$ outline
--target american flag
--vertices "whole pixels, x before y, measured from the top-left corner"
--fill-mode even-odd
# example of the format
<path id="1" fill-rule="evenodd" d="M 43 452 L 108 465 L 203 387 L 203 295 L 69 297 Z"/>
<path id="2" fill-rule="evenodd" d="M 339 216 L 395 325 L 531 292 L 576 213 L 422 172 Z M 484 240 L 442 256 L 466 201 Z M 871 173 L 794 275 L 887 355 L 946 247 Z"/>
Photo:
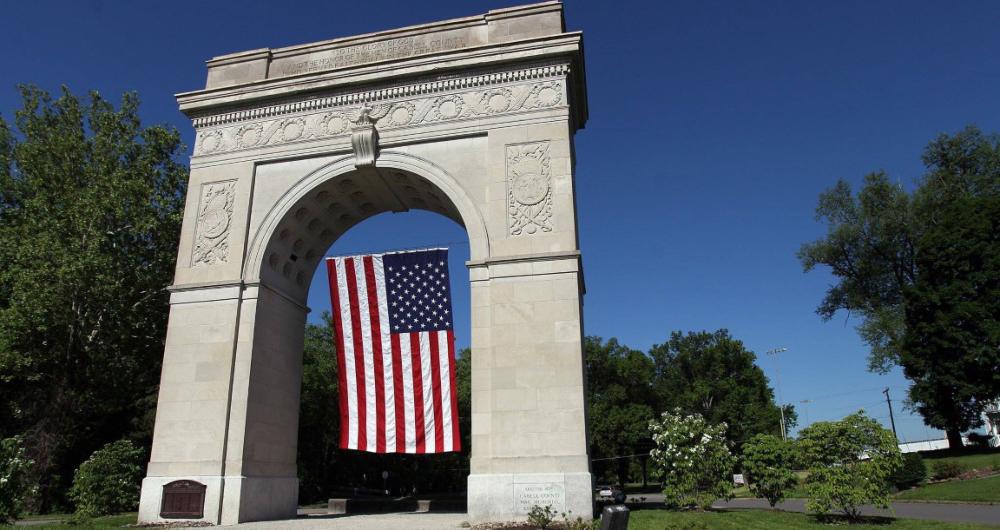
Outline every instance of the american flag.
<path id="1" fill-rule="evenodd" d="M 338 363 L 341 431 L 340 448 L 379 453 L 436 453 L 460 450 L 455 375 L 455 360 L 451 294 L 449 283 L 447 249 L 426 250 L 331 258 L 327 262 Z"/>

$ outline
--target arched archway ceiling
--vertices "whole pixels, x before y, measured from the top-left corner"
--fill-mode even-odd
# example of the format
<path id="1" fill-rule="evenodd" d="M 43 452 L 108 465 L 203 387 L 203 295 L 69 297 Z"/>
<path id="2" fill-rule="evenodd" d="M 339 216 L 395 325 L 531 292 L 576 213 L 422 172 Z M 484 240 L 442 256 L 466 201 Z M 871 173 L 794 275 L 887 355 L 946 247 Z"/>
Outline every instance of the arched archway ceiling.
<path id="1" fill-rule="evenodd" d="M 261 281 L 286 293 L 304 304 L 314 272 L 330 246 L 349 229 L 367 219 L 384 212 L 404 212 L 414 209 L 425 210 L 444 215 L 464 227 L 459 211 L 446 194 L 429 181 L 413 173 L 393 168 L 367 168 L 357 170 L 328 179 L 309 192 L 292 206 L 274 231 L 269 243 L 261 272 Z"/>

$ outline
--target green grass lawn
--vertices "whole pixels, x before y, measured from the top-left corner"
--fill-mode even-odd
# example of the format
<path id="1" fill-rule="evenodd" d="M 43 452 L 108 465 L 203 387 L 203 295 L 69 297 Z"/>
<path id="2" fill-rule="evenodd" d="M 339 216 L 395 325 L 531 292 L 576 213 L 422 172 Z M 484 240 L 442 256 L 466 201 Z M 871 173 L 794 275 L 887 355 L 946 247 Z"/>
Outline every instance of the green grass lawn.
<path id="1" fill-rule="evenodd" d="M 936 500 L 957 501 L 990 502 L 1000 503 L 1000 475 L 985 478 L 964 480 L 958 480 L 929 484 L 901 492 L 894 498 L 905 500 L 914 500 L 931 501 Z"/>
<path id="2" fill-rule="evenodd" d="M 969 454 L 957 456 L 943 456 L 944 452 L 941 457 L 933 453 L 924 454 L 924 460 L 929 473 L 933 473 L 934 463 L 941 462 L 957 462 L 964 470 L 983 469 L 988 469 L 994 466 L 1000 467 L 1000 450 L 994 451 L 985 451 L 975 454 Z"/>
<path id="3" fill-rule="evenodd" d="M 137 513 L 130 513 L 104 517 L 95 518 L 85 523 L 75 524 L 71 525 L 67 523 L 48 524 L 25 526 L 16 526 L 0 525 L 0 528 L 15 528 L 29 530 L 99 530 L 104 529 L 119 528 L 125 525 L 137 523 Z M 68 518 L 71 516 L 63 514 L 56 514 L 54 515 L 46 515 L 25 517 L 29 520 L 52 519 L 63 517 Z"/>
<path id="4" fill-rule="evenodd" d="M 820 521 L 809 515 L 788 512 L 757 510 L 734 510 L 714 512 L 675 512 L 656 510 L 644 510 L 633 512 L 630 517 L 629 530 L 733 530 L 756 529 L 782 530 L 789 529 L 812 529 L 829 528 L 832 523 Z M 882 519 L 874 524 L 842 525 L 851 530 L 873 529 L 891 530 L 946 529 L 964 530 L 996 528 L 982 525 L 938 522 L 907 519 Z"/>

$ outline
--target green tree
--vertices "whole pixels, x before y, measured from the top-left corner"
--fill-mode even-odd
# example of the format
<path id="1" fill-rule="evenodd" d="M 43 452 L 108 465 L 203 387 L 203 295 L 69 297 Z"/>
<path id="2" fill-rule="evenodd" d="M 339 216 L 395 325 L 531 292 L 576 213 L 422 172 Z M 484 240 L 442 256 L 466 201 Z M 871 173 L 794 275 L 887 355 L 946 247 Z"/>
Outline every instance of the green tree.
<path id="1" fill-rule="evenodd" d="M 946 431 L 952 447 L 961 447 L 961 431 L 980 426 L 982 405 L 1000 397 L 1000 379 L 996 376 L 999 312 L 995 305 L 998 276 L 995 203 L 1000 193 L 1000 137 L 985 135 L 972 126 L 952 136 L 942 135 L 927 146 L 922 158 L 927 171 L 911 195 L 881 172 L 869 175 L 856 197 L 843 180 L 820 196 L 817 217 L 829 226 L 826 237 L 803 246 L 798 253 L 806 272 L 820 265 L 827 265 L 839 280 L 828 291 L 817 312 L 827 320 L 842 309 L 861 316 L 858 332 L 870 346 L 869 369 L 883 373 L 899 364 L 914 384 L 909 397 L 928 424 Z"/>
<path id="2" fill-rule="evenodd" d="M 22 432 L 29 457 L 36 462 L 34 477 L 41 487 L 35 510 L 46 510 L 62 498 L 75 466 L 97 447 L 128 434 L 148 444 L 150 424 L 135 421 L 146 417 L 155 402 L 168 306 L 166 287 L 172 279 L 186 186 L 186 167 L 177 159 L 182 148 L 178 131 L 157 126 L 142 127 L 138 116 L 139 102 L 136 94 L 125 94 L 117 108 L 94 92 L 82 100 L 64 89 L 57 99 L 34 87 L 20 87 L 24 106 L 15 112 L 15 130 L 0 118 L 0 437 Z"/>
<path id="3" fill-rule="evenodd" d="M 780 434 L 780 410 L 775 403 L 774 394 L 763 371 L 755 364 L 755 354 L 746 349 L 742 342 L 730 336 L 727 330 L 722 329 L 715 332 L 691 332 L 685 335 L 675 331 L 666 343 L 653 346 L 650 352 L 655 371 L 654 387 L 660 410 L 677 407 L 687 412 L 700 414 L 711 424 L 728 423 L 727 437 L 738 448 L 753 435 L 761 433 Z M 794 408 L 787 406 L 786 419 L 791 427 L 795 423 Z"/>
<path id="4" fill-rule="evenodd" d="M 857 329 L 870 348 L 869 370 L 885 373 L 898 363 L 900 345 L 904 332 L 903 289 L 912 284 L 916 275 L 914 241 L 918 230 L 911 198 L 901 187 L 892 183 L 883 171 L 866 175 L 864 185 L 855 198 L 849 184 L 843 180 L 821 194 L 816 212 L 817 221 L 826 221 L 829 230 L 824 238 L 802 246 L 798 254 L 806 273 L 823 264 L 830 268 L 839 281 L 829 288 L 816 312 L 825 320 L 830 320 L 841 309 L 860 316 L 861 322 Z"/>
<path id="5" fill-rule="evenodd" d="M 732 497 L 730 478 L 735 462 L 726 439 L 726 423 L 711 424 L 699 414 L 686 414 L 679 408 L 666 412 L 657 419 L 650 421 L 649 427 L 655 447 L 650 454 L 652 462 L 664 475 L 664 503 L 671 508 L 685 508 L 696 507 L 707 510 L 718 498 L 728 499 Z"/>
<path id="6" fill-rule="evenodd" d="M 303 356 L 303 372 L 301 389 L 298 446 L 297 456 L 300 482 L 300 496 L 307 502 L 322 499 L 336 481 L 337 468 L 333 463 L 339 446 L 338 369 L 330 312 L 324 312 L 321 316 L 322 324 L 307 324 L 305 330 Z"/>
<path id="7" fill-rule="evenodd" d="M 979 427 L 984 403 L 1000 397 L 1000 302 L 1000 194 L 982 197 L 962 196 L 936 211 L 936 222 L 927 228 L 920 240 L 917 257 L 918 273 L 915 284 L 905 291 L 907 331 L 901 356 L 904 373 L 913 383 L 909 391 L 910 400 L 929 426 L 946 430 L 953 446 L 961 446 L 961 431 Z"/>
<path id="8" fill-rule="evenodd" d="M 861 411 L 834 422 L 817 422 L 800 431 L 798 442 L 805 461 L 809 467 L 807 510 L 823 515 L 834 509 L 842 511 L 853 521 L 859 518 L 862 505 L 869 504 L 884 508 L 889 508 L 890 479 L 902 465 L 903 461 L 894 435 Z"/>
<path id="9" fill-rule="evenodd" d="M 589 416 L 589 430 L 591 441 L 591 457 L 598 460 L 597 475 L 613 473 L 618 483 L 625 484 L 628 480 L 631 458 L 620 458 L 648 451 L 652 444 L 648 428 L 649 422 L 653 417 L 654 397 L 652 391 L 653 366 L 650 358 L 641 352 L 620 344 L 613 338 L 605 342 L 600 337 L 586 337 L 584 343 L 587 368 L 587 380 Z"/>
<path id="10" fill-rule="evenodd" d="M 758 434 L 753 437 L 744 445 L 742 458 L 743 470 L 747 473 L 749 490 L 757 496 L 767 499 L 772 508 L 784 499 L 786 492 L 796 486 L 798 481 L 793 471 L 796 458 L 795 448 L 791 442 L 770 434 Z"/>

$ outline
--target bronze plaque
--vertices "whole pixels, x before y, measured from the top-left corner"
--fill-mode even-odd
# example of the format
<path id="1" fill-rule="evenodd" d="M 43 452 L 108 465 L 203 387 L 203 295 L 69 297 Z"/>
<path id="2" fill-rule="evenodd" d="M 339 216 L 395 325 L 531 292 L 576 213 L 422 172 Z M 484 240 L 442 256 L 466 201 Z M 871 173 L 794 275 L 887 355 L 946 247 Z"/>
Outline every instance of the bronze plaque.
<path id="1" fill-rule="evenodd" d="M 191 480 L 181 480 L 168 483 L 163 486 L 162 502 L 160 516 L 164 518 L 187 518 L 192 519 L 203 518 L 205 497 L 206 485 Z"/>

